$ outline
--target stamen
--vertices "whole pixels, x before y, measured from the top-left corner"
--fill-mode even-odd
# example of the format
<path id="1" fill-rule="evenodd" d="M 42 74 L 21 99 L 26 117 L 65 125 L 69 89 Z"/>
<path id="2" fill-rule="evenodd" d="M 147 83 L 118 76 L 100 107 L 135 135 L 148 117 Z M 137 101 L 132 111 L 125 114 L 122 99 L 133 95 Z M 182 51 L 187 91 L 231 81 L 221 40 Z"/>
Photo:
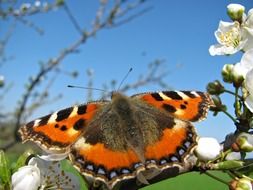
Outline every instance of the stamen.
<path id="1" fill-rule="evenodd" d="M 228 47 L 236 47 L 238 46 L 241 39 L 240 26 L 240 24 L 236 22 L 235 26 L 228 31 L 226 32 L 221 33 L 219 37 L 219 38 L 223 45 L 224 45 Z"/>

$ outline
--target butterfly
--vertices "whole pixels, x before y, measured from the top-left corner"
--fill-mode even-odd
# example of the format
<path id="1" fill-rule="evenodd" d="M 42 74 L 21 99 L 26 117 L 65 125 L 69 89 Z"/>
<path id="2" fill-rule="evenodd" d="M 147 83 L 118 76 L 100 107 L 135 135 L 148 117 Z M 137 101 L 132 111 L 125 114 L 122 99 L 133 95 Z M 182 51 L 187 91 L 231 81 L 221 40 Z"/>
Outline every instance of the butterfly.
<path id="1" fill-rule="evenodd" d="M 144 183 L 164 171 L 174 168 L 176 173 L 178 173 L 189 170 L 193 166 L 188 163 L 195 147 L 197 143 L 197 135 L 191 122 L 203 120 L 206 116 L 209 108 L 212 104 L 212 100 L 207 93 L 196 91 L 162 91 L 160 92 L 142 93 L 128 97 L 119 92 L 112 92 L 111 101 L 104 100 L 89 102 L 88 103 L 67 108 L 45 116 L 30 122 L 20 128 L 19 131 L 23 142 L 31 141 L 39 145 L 41 148 L 50 153 L 58 154 L 69 152 L 69 158 L 72 163 L 86 179 L 104 184 L 108 189 L 112 189 L 121 182 L 136 178 L 140 181 Z"/>

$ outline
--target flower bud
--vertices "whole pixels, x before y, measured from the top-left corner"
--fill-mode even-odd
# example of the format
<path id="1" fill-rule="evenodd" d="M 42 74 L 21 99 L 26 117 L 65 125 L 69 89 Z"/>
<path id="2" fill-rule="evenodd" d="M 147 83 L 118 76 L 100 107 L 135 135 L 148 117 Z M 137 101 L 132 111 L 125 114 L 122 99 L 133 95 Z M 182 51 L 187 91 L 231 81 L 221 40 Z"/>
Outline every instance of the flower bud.
<path id="1" fill-rule="evenodd" d="M 252 152 L 253 150 L 253 136 L 247 133 L 244 133 L 244 132 L 240 134 L 237 138 L 235 142 L 237 146 L 237 148 L 235 145 L 231 146 L 234 147 L 232 148 L 236 150 L 238 148 L 241 151 L 248 152 Z"/>
<path id="2" fill-rule="evenodd" d="M 214 112 L 214 116 L 218 114 L 218 112 L 223 111 L 225 111 L 227 109 L 226 106 L 227 105 L 223 105 L 221 100 L 219 96 L 212 96 L 212 100 L 214 104 L 214 106 L 210 107 L 210 111 L 213 111 Z"/>
<path id="3" fill-rule="evenodd" d="M 242 20 L 243 15 L 245 10 L 245 7 L 239 4 L 229 4 L 227 7 L 227 13 L 230 18 L 234 21 L 236 21 L 241 22 Z"/>
<path id="4" fill-rule="evenodd" d="M 244 77 L 241 72 L 237 69 L 236 70 L 236 66 L 234 66 L 232 70 L 232 73 L 231 73 L 234 86 L 236 87 L 240 87 L 242 84 L 244 80 Z"/>
<path id="5" fill-rule="evenodd" d="M 220 162 L 213 164 L 212 164 L 211 168 L 215 170 L 223 170 L 232 169 L 236 168 L 241 167 L 243 166 L 243 162 L 242 161 L 234 160 L 229 160 L 221 162 Z"/>
<path id="6" fill-rule="evenodd" d="M 207 162 L 214 159 L 218 157 L 220 153 L 220 145 L 216 139 L 208 137 L 203 137 L 198 140 L 198 144 L 195 150 L 195 153 L 198 159 L 201 161 Z"/>
<path id="7" fill-rule="evenodd" d="M 27 3 L 25 3 L 21 5 L 20 10 L 24 13 L 28 11 L 28 10 L 31 6 L 31 4 Z"/>
<path id="8" fill-rule="evenodd" d="M 222 94 L 225 90 L 224 86 L 217 80 L 213 81 L 215 82 L 208 83 L 207 88 L 207 92 L 212 95 L 217 95 Z"/>
<path id="9" fill-rule="evenodd" d="M 246 178 L 239 178 L 241 179 L 234 180 L 230 182 L 229 189 L 232 190 L 252 190 L 252 185 L 250 180 Z"/>
<path id="10" fill-rule="evenodd" d="M 222 73 L 223 81 L 226 82 L 231 83 L 233 82 L 233 78 L 232 74 L 234 65 L 232 64 L 226 64 L 223 66 Z"/>

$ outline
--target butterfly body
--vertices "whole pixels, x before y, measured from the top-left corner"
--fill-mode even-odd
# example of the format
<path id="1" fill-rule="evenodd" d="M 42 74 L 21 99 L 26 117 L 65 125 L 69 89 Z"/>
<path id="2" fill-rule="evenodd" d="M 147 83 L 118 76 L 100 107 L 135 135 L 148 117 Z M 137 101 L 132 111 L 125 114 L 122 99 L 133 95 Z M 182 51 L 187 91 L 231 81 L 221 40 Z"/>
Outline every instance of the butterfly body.
<path id="1" fill-rule="evenodd" d="M 176 167 L 178 172 L 184 171 L 192 167 L 188 162 L 190 156 L 196 144 L 197 135 L 190 121 L 198 121 L 204 118 L 211 103 L 210 97 L 205 93 L 193 91 L 166 91 L 162 92 L 148 93 L 139 94 L 129 97 L 117 92 L 113 93 L 111 101 L 98 101 L 68 108 L 33 121 L 29 123 L 20 129 L 21 136 L 24 141 L 30 140 L 35 142 L 46 151 L 54 153 L 69 151 L 69 155 L 70 159 L 74 165 L 85 177 L 95 181 L 100 181 L 111 189 L 121 181 L 137 177 L 142 174 L 147 179 L 151 176 L 157 175 L 161 172 Z"/>

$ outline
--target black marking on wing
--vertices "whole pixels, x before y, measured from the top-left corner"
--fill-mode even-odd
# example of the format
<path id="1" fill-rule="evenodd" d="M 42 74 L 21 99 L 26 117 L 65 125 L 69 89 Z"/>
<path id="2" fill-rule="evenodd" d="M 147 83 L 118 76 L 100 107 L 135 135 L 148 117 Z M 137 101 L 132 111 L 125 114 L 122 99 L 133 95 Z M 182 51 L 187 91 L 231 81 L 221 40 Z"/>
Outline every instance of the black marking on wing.
<path id="1" fill-rule="evenodd" d="M 51 116 L 51 114 L 45 116 L 41 118 L 40 119 L 40 123 L 39 121 L 38 126 L 42 126 L 47 124 L 49 119 Z"/>
<path id="2" fill-rule="evenodd" d="M 158 94 L 160 93 L 151 93 L 151 95 L 155 100 L 159 101 L 163 101 L 164 99 Z"/>
<path id="3" fill-rule="evenodd" d="M 175 107 L 168 104 L 163 104 L 163 106 L 162 107 L 167 111 L 171 113 L 173 113 L 177 111 Z"/>
<path id="4" fill-rule="evenodd" d="M 68 118 L 72 111 L 73 111 L 73 107 L 70 107 L 59 111 L 58 113 L 57 111 L 57 116 L 56 121 L 58 122 Z"/>
<path id="5" fill-rule="evenodd" d="M 184 94 L 191 98 L 196 98 L 196 95 L 192 93 L 190 92 L 192 91 L 182 91 Z M 196 93 L 198 93 L 197 91 Z"/>
<path id="6" fill-rule="evenodd" d="M 32 128 L 34 125 L 35 121 L 32 121 L 26 124 L 26 125 L 28 128 Z"/>
<path id="7" fill-rule="evenodd" d="M 66 125 L 62 125 L 60 128 L 61 131 L 66 131 L 68 129 Z"/>
<path id="8" fill-rule="evenodd" d="M 161 93 L 165 94 L 167 97 L 168 97 L 175 100 L 182 100 L 183 99 L 177 92 L 173 91 L 165 91 Z"/>
<path id="9" fill-rule="evenodd" d="M 87 105 L 83 104 L 83 105 L 78 106 L 77 114 L 81 115 L 86 113 Z"/>
<path id="10" fill-rule="evenodd" d="M 84 119 L 80 119 L 74 124 L 73 128 L 76 130 L 79 130 L 83 128 L 85 125 L 85 120 Z"/>

